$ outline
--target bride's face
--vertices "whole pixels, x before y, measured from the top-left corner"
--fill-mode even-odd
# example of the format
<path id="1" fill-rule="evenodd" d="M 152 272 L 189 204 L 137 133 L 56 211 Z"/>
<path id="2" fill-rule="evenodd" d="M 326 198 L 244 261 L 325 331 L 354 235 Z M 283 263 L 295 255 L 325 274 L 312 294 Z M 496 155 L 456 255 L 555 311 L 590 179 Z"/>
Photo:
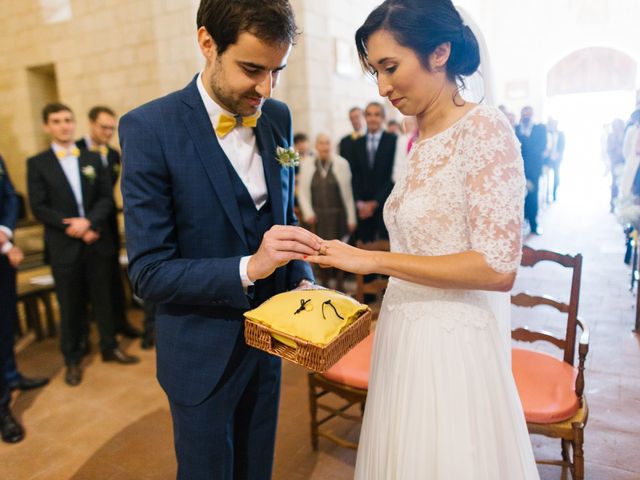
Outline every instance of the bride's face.
<path id="1" fill-rule="evenodd" d="M 450 44 L 444 44 L 438 47 L 428 58 L 429 70 L 420 60 L 414 50 L 399 44 L 395 39 L 392 34 L 385 30 L 378 30 L 370 36 L 367 43 L 368 59 L 370 64 L 375 71 L 380 95 L 388 98 L 393 105 L 405 116 L 415 116 L 424 112 L 438 96 L 447 81 L 445 68 L 450 52 Z"/>

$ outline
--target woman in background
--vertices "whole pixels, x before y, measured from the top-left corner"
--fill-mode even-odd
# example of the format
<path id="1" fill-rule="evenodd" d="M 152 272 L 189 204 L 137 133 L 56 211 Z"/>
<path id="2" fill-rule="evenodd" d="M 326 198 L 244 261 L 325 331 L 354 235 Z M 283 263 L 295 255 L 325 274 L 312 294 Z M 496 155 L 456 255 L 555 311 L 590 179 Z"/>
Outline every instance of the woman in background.
<path id="1" fill-rule="evenodd" d="M 354 232 L 356 225 L 356 216 L 351 181 L 351 171 L 347 160 L 334 153 L 329 135 L 319 134 L 316 138 L 315 148 L 317 156 L 303 159 L 300 164 L 299 175 L 298 200 L 304 222 L 313 228 L 316 234 L 322 238 L 347 240 L 349 235 Z M 339 270 L 336 274 L 336 290 L 343 291 L 344 272 Z M 328 286 L 330 271 L 324 268 L 320 273 L 322 285 Z"/>

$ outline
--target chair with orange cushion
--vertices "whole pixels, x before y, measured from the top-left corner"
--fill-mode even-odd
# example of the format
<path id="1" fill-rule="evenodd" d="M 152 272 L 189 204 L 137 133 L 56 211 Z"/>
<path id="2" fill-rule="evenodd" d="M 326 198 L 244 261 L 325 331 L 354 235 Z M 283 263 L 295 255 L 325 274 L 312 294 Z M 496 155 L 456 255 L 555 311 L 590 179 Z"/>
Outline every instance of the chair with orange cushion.
<path id="1" fill-rule="evenodd" d="M 339 417 L 357 422 L 361 421 L 361 416 L 364 411 L 368 387 L 370 360 L 374 334 L 372 332 L 368 337 L 352 349 L 332 367 L 324 373 L 310 373 L 308 377 L 311 420 L 311 437 L 313 450 L 318 450 L 318 437 L 323 437 L 343 447 L 357 449 L 357 444 L 339 437 L 321 426 L 333 418 Z M 337 407 L 318 401 L 329 393 L 336 395 L 345 403 L 341 406 Z M 361 415 L 355 415 L 347 412 L 352 407 L 359 404 Z M 318 418 L 318 410 L 329 412 L 322 418 Z"/>
<path id="2" fill-rule="evenodd" d="M 546 341 L 563 351 L 561 359 L 543 352 L 519 348 L 512 348 L 512 370 L 522 403 L 529 432 L 561 439 L 562 460 L 552 461 L 539 460 L 537 463 L 559 465 L 570 469 L 574 480 L 582 480 L 584 476 L 583 436 L 588 417 L 588 408 L 584 392 L 584 367 L 589 345 L 589 329 L 577 316 L 579 300 L 582 262 L 582 254 L 571 256 L 544 250 L 535 250 L 524 245 L 521 266 L 532 267 L 541 262 L 553 262 L 572 270 L 571 290 L 568 303 L 564 303 L 547 296 L 535 296 L 524 292 L 511 296 L 512 305 L 529 308 L 546 306 L 554 308 L 566 317 L 566 328 L 563 339 L 546 332 L 531 331 L 528 327 L 518 328 L 512 331 L 512 338 L 517 341 L 526 342 Z M 578 344 L 578 362 L 575 366 L 576 343 Z M 582 331 L 577 342 L 577 327 Z M 568 453 L 571 445 L 572 456 Z"/>

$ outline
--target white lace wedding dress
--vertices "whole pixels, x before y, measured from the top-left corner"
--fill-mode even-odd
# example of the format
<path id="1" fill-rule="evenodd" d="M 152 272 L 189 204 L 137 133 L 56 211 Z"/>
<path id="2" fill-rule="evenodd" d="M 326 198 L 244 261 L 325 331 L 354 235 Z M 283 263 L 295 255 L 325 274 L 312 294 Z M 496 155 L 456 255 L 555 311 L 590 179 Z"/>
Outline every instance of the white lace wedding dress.
<path id="1" fill-rule="evenodd" d="M 478 291 L 430 288 L 391 277 L 383 303 L 376 331 L 368 396 L 359 446 L 355 478 L 361 480 L 514 480 L 539 479 L 522 410 L 502 339 L 485 292 Z M 448 129 L 414 146 L 406 172 L 398 181 L 385 206 L 384 215 L 390 236 L 392 251 L 427 256 L 447 255 L 470 250 L 480 252 L 491 267 L 500 272 L 513 271 L 518 267 L 521 253 L 521 222 L 524 191 L 524 177 L 519 145 L 504 115 L 494 107 L 476 106 Z"/>

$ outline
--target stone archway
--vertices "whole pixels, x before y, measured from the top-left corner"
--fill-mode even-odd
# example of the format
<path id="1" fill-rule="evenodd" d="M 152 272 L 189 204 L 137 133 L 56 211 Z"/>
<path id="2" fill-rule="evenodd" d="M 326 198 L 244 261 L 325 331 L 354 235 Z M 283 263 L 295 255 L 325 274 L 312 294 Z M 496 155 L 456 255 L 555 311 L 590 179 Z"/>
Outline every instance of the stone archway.
<path id="1" fill-rule="evenodd" d="M 636 85 L 636 78 L 638 70 L 638 64 L 632 57 L 618 50 L 605 47 L 590 47 L 577 50 L 564 57 L 551 68 L 547 75 L 547 96 L 568 94 L 620 90 L 634 90 Z"/>

